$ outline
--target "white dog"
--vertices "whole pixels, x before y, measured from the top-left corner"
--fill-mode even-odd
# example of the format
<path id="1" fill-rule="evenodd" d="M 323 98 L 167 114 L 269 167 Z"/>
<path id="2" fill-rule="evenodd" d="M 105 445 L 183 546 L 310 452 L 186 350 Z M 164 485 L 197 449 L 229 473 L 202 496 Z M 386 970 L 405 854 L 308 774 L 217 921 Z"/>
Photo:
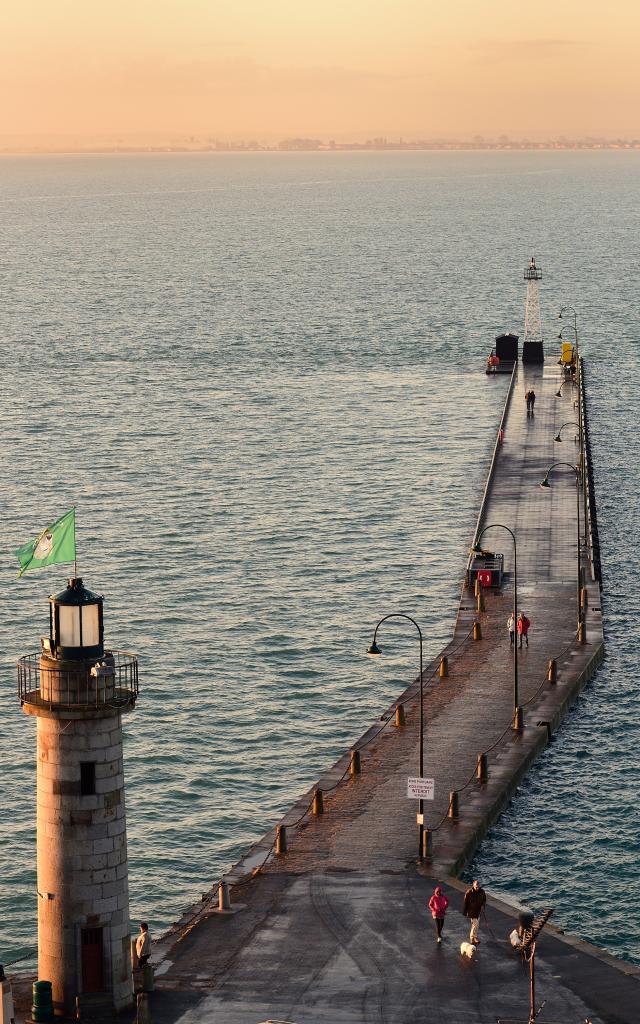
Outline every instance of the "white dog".
<path id="1" fill-rule="evenodd" d="M 476 947 L 471 942 L 463 941 L 460 946 L 460 952 L 461 956 L 465 957 L 471 960 L 475 957 L 476 953 Z"/>

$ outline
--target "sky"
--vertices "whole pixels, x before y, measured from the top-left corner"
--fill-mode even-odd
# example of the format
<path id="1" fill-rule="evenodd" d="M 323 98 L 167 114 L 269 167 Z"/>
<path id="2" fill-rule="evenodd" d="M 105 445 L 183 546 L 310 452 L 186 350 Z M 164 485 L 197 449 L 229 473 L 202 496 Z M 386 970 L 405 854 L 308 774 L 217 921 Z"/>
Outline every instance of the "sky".
<path id="1" fill-rule="evenodd" d="M 531 137 L 640 137 L 640 77 L 637 70 L 640 17 L 639 0 L 536 0 L 535 4 L 501 0 L 148 0 L 6 0 L 0 34 L 0 138 L 25 137 L 42 140 L 60 137 L 183 135 L 270 140 L 296 136 L 359 140 L 378 134 L 416 138 L 491 136 Z"/>

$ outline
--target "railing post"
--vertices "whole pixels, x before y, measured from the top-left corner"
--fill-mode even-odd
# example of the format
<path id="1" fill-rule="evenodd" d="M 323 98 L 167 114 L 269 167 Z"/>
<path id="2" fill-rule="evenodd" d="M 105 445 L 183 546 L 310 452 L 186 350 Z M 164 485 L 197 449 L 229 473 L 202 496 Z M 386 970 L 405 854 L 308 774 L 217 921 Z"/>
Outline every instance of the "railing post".
<path id="1" fill-rule="evenodd" d="M 425 828 L 422 835 L 422 859 L 428 862 L 432 860 L 433 852 L 433 835 L 432 830 Z"/>
<path id="2" fill-rule="evenodd" d="M 459 795 L 457 791 L 451 791 L 449 795 L 449 806 L 447 814 L 448 818 L 455 820 L 457 820 L 459 816 Z"/>
<path id="3" fill-rule="evenodd" d="M 230 890 L 227 881 L 221 880 L 218 884 L 218 909 L 223 912 L 231 910 Z"/>
<path id="4" fill-rule="evenodd" d="M 282 855 L 286 854 L 287 850 L 286 827 L 283 825 L 277 825 L 276 828 L 275 853 L 278 855 Z"/>

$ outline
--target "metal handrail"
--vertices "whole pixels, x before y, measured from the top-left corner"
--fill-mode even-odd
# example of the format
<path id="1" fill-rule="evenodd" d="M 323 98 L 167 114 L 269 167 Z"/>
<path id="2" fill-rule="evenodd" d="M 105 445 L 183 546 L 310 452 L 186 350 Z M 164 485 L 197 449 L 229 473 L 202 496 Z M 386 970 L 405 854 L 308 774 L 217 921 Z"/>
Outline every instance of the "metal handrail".
<path id="1" fill-rule="evenodd" d="M 498 452 L 501 446 L 501 442 L 516 378 L 518 365 L 517 359 L 513 368 L 509 387 L 505 401 L 504 407 L 497 434 L 490 465 L 477 520 L 471 547 L 475 546 L 480 532 L 485 513 L 485 509 L 494 475 Z M 468 570 L 473 556 L 470 554 L 467 565 Z"/>
<path id="2" fill-rule="evenodd" d="M 24 655 L 17 661 L 18 694 L 21 705 L 25 703 L 52 710 L 102 708 L 120 708 L 134 704 L 139 694 L 138 659 L 133 653 L 117 650 L 105 651 L 103 659 L 93 665 L 80 665 L 76 668 L 70 668 L 68 663 L 58 669 L 48 658 L 43 668 L 41 652 Z"/>

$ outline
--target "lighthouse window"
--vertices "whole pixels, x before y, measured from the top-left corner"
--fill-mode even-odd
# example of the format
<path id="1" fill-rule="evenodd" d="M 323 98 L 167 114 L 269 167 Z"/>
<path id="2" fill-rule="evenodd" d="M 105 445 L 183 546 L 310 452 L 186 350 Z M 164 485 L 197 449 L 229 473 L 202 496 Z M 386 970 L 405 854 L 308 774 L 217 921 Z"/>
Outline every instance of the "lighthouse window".
<path id="1" fill-rule="evenodd" d="M 80 782 L 80 791 L 81 795 L 94 795 L 96 791 L 95 787 L 96 783 L 96 762 L 80 762 L 81 777 Z"/>

